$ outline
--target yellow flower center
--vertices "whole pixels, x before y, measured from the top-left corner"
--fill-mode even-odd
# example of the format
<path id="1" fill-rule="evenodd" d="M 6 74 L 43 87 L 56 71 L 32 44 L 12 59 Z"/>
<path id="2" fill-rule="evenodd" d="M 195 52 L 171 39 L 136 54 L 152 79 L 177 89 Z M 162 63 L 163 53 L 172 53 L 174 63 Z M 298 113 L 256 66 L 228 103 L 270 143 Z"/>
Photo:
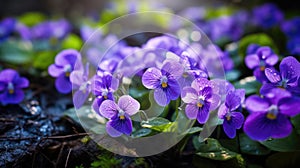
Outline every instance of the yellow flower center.
<path id="1" fill-rule="evenodd" d="M 277 118 L 278 111 L 278 107 L 275 105 L 273 105 L 269 107 L 268 112 L 266 116 L 268 119 L 273 120 Z"/>
<path id="2" fill-rule="evenodd" d="M 199 102 L 197 103 L 197 107 L 201 108 L 202 106 L 203 108 L 203 104 Z"/>
<path id="3" fill-rule="evenodd" d="M 8 90 L 9 94 L 13 94 L 14 92 L 14 90 L 12 89 L 10 89 Z"/>
<path id="4" fill-rule="evenodd" d="M 277 116 L 276 115 L 272 113 L 268 113 L 266 116 L 268 119 L 273 120 L 277 118 Z"/>
<path id="5" fill-rule="evenodd" d="M 165 82 L 162 82 L 161 85 L 164 89 L 165 88 L 169 85 Z"/>
<path id="6" fill-rule="evenodd" d="M 107 95 L 104 95 L 103 98 L 106 99 L 108 98 Z"/>
<path id="7" fill-rule="evenodd" d="M 227 115 L 226 118 L 227 121 L 231 120 L 231 116 L 229 115 Z"/>
<path id="8" fill-rule="evenodd" d="M 265 66 L 260 66 L 260 70 L 263 71 L 265 70 Z"/>
<path id="9" fill-rule="evenodd" d="M 185 78 L 187 78 L 189 76 L 187 72 L 184 72 L 182 76 Z"/>
<path id="10" fill-rule="evenodd" d="M 65 72 L 65 76 L 68 77 L 70 76 L 70 72 Z"/>
<path id="11" fill-rule="evenodd" d="M 124 121 L 125 117 L 124 115 L 120 115 L 119 117 L 122 121 L 123 119 Z"/>

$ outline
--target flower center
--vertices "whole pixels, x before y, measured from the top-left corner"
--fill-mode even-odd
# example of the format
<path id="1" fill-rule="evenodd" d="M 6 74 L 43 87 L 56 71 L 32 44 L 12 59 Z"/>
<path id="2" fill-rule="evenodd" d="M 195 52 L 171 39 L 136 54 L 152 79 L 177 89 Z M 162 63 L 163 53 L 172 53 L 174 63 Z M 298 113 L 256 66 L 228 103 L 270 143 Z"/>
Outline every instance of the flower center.
<path id="1" fill-rule="evenodd" d="M 227 113 L 226 116 L 225 116 L 227 121 L 230 121 L 231 119 L 231 114 L 229 113 Z"/>
<path id="2" fill-rule="evenodd" d="M 168 86 L 167 81 L 168 83 L 168 78 L 166 76 L 162 76 L 162 78 L 160 80 L 162 88 L 166 88 Z"/>
<path id="3" fill-rule="evenodd" d="M 284 89 L 288 86 L 287 85 L 288 80 L 286 79 L 282 79 L 278 86 L 276 87 L 283 89 Z"/>
<path id="4" fill-rule="evenodd" d="M 264 66 L 266 65 L 264 61 L 260 61 L 259 66 L 261 71 L 264 71 L 266 67 Z"/>
<path id="5" fill-rule="evenodd" d="M 66 65 L 64 67 L 65 76 L 68 77 L 69 77 L 72 70 L 72 68 L 70 64 Z"/>
<path id="6" fill-rule="evenodd" d="M 85 94 L 87 91 L 88 86 L 92 83 L 89 81 L 88 81 L 84 83 L 80 86 L 79 90 L 80 90 Z"/>
<path id="7" fill-rule="evenodd" d="M 189 76 L 187 72 L 184 72 L 182 76 L 185 78 L 187 78 Z"/>
<path id="8" fill-rule="evenodd" d="M 198 98 L 197 107 L 199 107 L 199 108 L 203 107 L 204 103 L 204 98 L 205 100 L 204 96 L 199 96 Z"/>
<path id="9" fill-rule="evenodd" d="M 277 118 L 278 111 L 278 107 L 275 105 L 271 105 L 273 106 L 269 107 L 268 112 L 266 116 L 268 119 L 273 120 Z"/>
<path id="10" fill-rule="evenodd" d="M 9 82 L 7 87 L 9 94 L 13 94 L 14 92 L 14 86 L 12 82 Z"/>
<path id="11" fill-rule="evenodd" d="M 119 111 L 118 117 L 119 115 L 119 119 L 124 120 L 125 118 L 125 113 L 121 108 Z"/>
<path id="12" fill-rule="evenodd" d="M 108 98 L 107 94 L 108 96 L 108 90 L 107 89 L 103 89 L 102 91 L 102 95 L 104 99 L 107 99 Z"/>

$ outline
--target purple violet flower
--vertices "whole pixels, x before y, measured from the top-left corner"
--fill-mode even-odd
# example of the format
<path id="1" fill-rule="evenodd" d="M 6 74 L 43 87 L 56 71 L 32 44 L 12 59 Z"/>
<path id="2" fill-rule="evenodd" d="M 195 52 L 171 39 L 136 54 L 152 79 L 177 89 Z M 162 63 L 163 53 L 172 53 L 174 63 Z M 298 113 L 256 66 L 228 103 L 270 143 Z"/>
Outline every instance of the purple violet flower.
<path id="1" fill-rule="evenodd" d="M 55 59 L 55 63 L 49 66 L 48 71 L 48 72 L 52 77 L 56 77 L 55 86 L 56 88 L 59 92 L 64 94 L 69 93 L 72 91 L 72 85 L 70 81 L 70 75 L 71 73 L 74 69 L 75 64 L 78 58 L 79 60 L 80 58 L 80 54 L 78 51 L 71 49 L 66 49 L 68 50 L 64 50 L 57 54 L 56 58 Z"/>
<path id="2" fill-rule="evenodd" d="M 261 87 L 260 92 L 261 94 L 265 94 L 269 92 L 273 89 L 276 88 L 280 88 L 285 89 L 291 92 L 293 92 L 295 86 L 297 86 L 297 82 L 298 78 L 300 75 L 300 63 L 294 57 L 290 56 L 284 58 L 281 62 L 279 67 L 280 71 L 280 72 L 273 68 L 266 68 L 265 70 L 265 74 L 268 79 L 271 83 L 266 83 Z"/>
<path id="3" fill-rule="evenodd" d="M 25 88 L 29 86 L 29 80 L 23 77 L 20 77 L 17 71 L 10 69 L 6 69 L 0 72 L 0 101 L 3 105 L 10 104 L 17 104 L 21 102 L 24 98 L 24 94 L 22 90 L 22 88 Z"/>
<path id="4" fill-rule="evenodd" d="M 292 131 L 292 127 L 291 123 L 287 117 L 292 117 L 300 113 L 300 107 L 299 105 L 300 99 L 292 96 L 289 92 L 278 88 L 277 88 L 266 94 L 265 94 L 263 98 L 256 95 L 253 95 L 247 98 L 246 103 L 246 108 L 249 110 L 250 114 L 247 118 L 244 125 L 244 130 L 247 135 L 251 138 L 255 140 L 266 140 L 269 138 L 283 138 L 289 135 Z"/>
<path id="5" fill-rule="evenodd" d="M 236 17 L 230 16 L 223 16 L 209 21 L 210 27 L 210 39 L 211 37 L 214 42 L 224 42 L 238 40 L 241 36 L 243 33 L 242 25 L 241 27 L 237 22 Z"/>
<path id="6" fill-rule="evenodd" d="M 300 24 L 300 17 L 294 17 L 293 19 L 286 21 L 283 22 L 281 26 L 281 29 L 285 34 L 288 38 L 292 38 L 299 37 L 300 35 L 300 28 L 299 30 Z"/>
<path id="7" fill-rule="evenodd" d="M 284 16 L 281 10 L 275 5 L 271 3 L 268 3 L 264 4 L 255 8 L 254 7 L 253 13 L 254 21 L 253 19 L 254 24 L 255 24 L 262 27 L 262 28 L 267 29 L 277 25 L 284 19 Z"/>
<path id="8" fill-rule="evenodd" d="M 274 66 L 278 61 L 278 56 L 275 54 L 274 53 L 270 47 L 264 46 L 257 49 L 255 54 L 251 54 L 246 56 L 245 60 L 245 64 L 246 64 L 248 68 L 254 70 L 253 74 L 259 81 L 264 82 L 268 82 L 268 80 L 265 74 L 265 69 Z"/>
<path id="9" fill-rule="evenodd" d="M 186 116 L 190 119 L 197 119 L 197 121 L 201 124 L 203 124 L 208 120 L 209 116 L 209 111 L 215 110 L 218 106 L 220 102 L 220 96 L 217 96 L 219 95 L 213 93 L 212 83 L 205 78 L 198 78 L 192 82 L 191 87 L 187 87 L 183 88 L 181 95 L 183 102 L 187 103 L 185 110 Z M 206 86 L 208 87 L 203 87 Z"/>
<path id="10" fill-rule="evenodd" d="M 183 48 L 185 48 L 185 47 L 180 45 L 180 41 L 170 36 L 157 36 L 159 37 L 150 38 L 152 39 L 148 40 L 146 44 L 141 47 L 144 49 L 161 49 L 172 52 L 178 55 L 179 55 L 183 52 Z"/>
<path id="11" fill-rule="evenodd" d="M 17 22 L 16 19 L 12 18 L 7 18 L 3 20 L 0 23 L 0 42 L 6 40 L 4 39 L 8 38 L 11 33 L 15 30 L 16 22 Z"/>
<path id="12" fill-rule="evenodd" d="M 84 103 L 88 97 L 91 91 L 91 86 L 93 82 L 93 79 L 89 79 L 89 63 L 87 63 L 85 69 L 83 70 L 74 70 L 70 75 L 70 80 L 74 87 L 78 88 L 78 89 L 73 95 L 73 102 L 76 109 L 79 109 Z"/>
<path id="13" fill-rule="evenodd" d="M 236 135 L 236 129 L 240 129 L 241 128 L 244 121 L 244 117 L 242 113 L 236 110 L 241 106 L 241 104 L 244 99 L 245 95 L 245 91 L 242 89 L 237 89 L 237 90 L 229 92 L 226 97 L 225 103 L 221 105 L 218 112 L 218 116 L 219 118 L 224 120 L 223 125 L 224 132 L 226 133 L 229 138 L 234 138 Z"/>
<path id="14" fill-rule="evenodd" d="M 293 38 L 289 40 L 288 39 L 287 46 L 287 50 L 291 53 L 289 54 L 294 54 L 299 56 L 300 54 L 300 40 L 299 36 L 297 36 Z"/>
<path id="15" fill-rule="evenodd" d="M 195 78 L 208 78 L 208 75 L 206 71 L 201 69 L 200 67 L 201 67 L 196 60 L 194 60 L 188 52 L 185 51 L 179 56 L 170 52 L 167 53 L 167 59 L 171 59 L 175 61 L 180 63 L 183 67 L 183 72 L 181 76 L 177 80 L 180 86 L 181 91 L 185 86 L 190 86 L 192 82 L 193 82 Z"/>
<path id="16" fill-rule="evenodd" d="M 100 114 L 99 109 L 100 105 L 106 100 L 110 100 L 114 101 L 114 97 L 113 95 L 114 91 L 118 89 L 119 81 L 115 78 L 108 72 L 99 72 L 99 73 L 94 79 L 94 84 L 92 90 L 93 93 L 96 97 L 93 102 L 92 107 L 95 111 L 96 113 Z"/>
<path id="17" fill-rule="evenodd" d="M 154 67 L 147 69 L 145 73 L 143 74 L 142 78 L 142 82 L 145 87 L 149 89 L 154 89 L 154 98 L 157 103 L 161 106 L 165 106 L 170 103 L 171 100 L 176 100 L 180 95 L 180 88 L 179 84 L 177 80 L 183 73 L 183 69 L 182 65 L 174 61 L 168 61 L 166 62 L 165 62 L 160 70 Z"/>
<path id="18" fill-rule="evenodd" d="M 253 44 L 249 44 L 247 48 L 246 54 L 248 55 L 253 54 L 257 53 L 256 52 L 261 46 L 257 44 L 251 43 Z"/>
<path id="19" fill-rule="evenodd" d="M 132 133 L 132 122 L 130 117 L 138 112 L 140 108 L 140 106 L 139 102 L 128 95 L 124 95 L 119 98 L 118 104 L 111 100 L 105 100 L 101 105 L 99 110 L 101 115 L 109 120 L 106 124 L 106 130 L 108 134 L 112 137 L 118 137 L 122 135 L 122 134 L 129 135 Z"/>

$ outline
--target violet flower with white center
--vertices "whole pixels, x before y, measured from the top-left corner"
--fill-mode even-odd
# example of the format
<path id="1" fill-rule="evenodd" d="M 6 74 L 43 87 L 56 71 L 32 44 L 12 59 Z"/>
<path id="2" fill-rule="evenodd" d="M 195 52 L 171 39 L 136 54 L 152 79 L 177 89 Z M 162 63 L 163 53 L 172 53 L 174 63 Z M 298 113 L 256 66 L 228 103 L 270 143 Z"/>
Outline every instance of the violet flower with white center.
<path id="1" fill-rule="evenodd" d="M 287 91 L 277 88 L 276 88 L 262 97 L 255 95 L 248 97 L 246 101 L 246 107 L 248 111 L 249 109 L 250 114 L 247 118 L 244 125 L 244 130 L 247 135 L 251 138 L 255 140 L 266 140 L 269 138 L 283 138 L 288 136 L 292 131 L 292 125 L 288 117 L 293 117 L 300 113 L 300 108 L 299 104 L 300 100 L 298 97 L 294 97 Z"/>
<path id="2" fill-rule="evenodd" d="M 64 94 L 69 93 L 72 91 L 72 85 L 70 81 L 70 75 L 71 73 L 74 69 L 75 64 L 78 58 L 79 60 L 80 58 L 80 54 L 78 51 L 71 49 L 66 49 L 68 50 L 64 50 L 57 54 L 56 58 L 55 59 L 55 63 L 49 66 L 48 71 L 48 72 L 52 77 L 56 77 L 55 86 L 56 88 L 59 92 Z"/>
<path id="3" fill-rule="evenodd" d="M 94 84 L 92 90 L 93 93 L 96 97 L 93 102 L 92 107 L 95 111 L 97 113 L 101 115 L 99 111 L 99 108 L 102 103 L 106 100 L 110 100 L 114 101 L 114 97 L 113 95 L 114 91 L 118 89 L 119 83 L 119 81 L 115 78 L 108 72 L 99 72 L 97 76 L 94 77 Z"/>
<path id="4" fill-rule="evenodd" d="M 208 76 L 208 74 L 203 70 L 201 70 L 199 64 L 192 58 L 188 52 L 184 51 L 180 56 L 177 55 L 169 52 L 168 54 L 167 52 L 167 58 L 175 61 L 180 63 L 183 67 L 183 72 L 181 76 L 177 80 L 180 86 L 181 91 L 185 86 L 190 86 L 193 81 L 197 78 L 207 78 Z"/>
<path id="5" fill-rule="evenodd" d="M 101 105 L 99 109 L 101 115 L 109 120 L 106 124 L 106 130 L 108 134 L 112 137 L 118 137 L 122 135 L 122 134 L 129 135 L 132 133 L 132 122 L 130 117 L 138 112 L 140 108 L 140 106 L 139 102 L 128 95 L 124 95 L 119 98 L 117 105 L 114 101 L 110 100 L 105 100 Z"/>
<path id="6" fill-rule="evenodd" d="M 22 89 L 27 87 L 29 86 L 29 82 L 27 78 L 21 77 L 19 75 L 17 71 L 10 69 L 5 69 L 0 72 L 0 101 L 3 105 L 10 104 L 17 104 L 21 102 L 24 98 L 24 94 L 22 90 Z"/>
<path id="7" fill-rule="evenodd" d="M 237 90 L 236 91 L 232 91 L 227 94 L 226 98 L 225 103 L 221 105 L 218 111 L 218 116 L 219 118 L 224 120 L 223 125 L 223 127 L 224 131 L 229 138 L 234 138 L 236 135 L 236 129 L 240 129 L 241 128 L 244 121 L 244 117 L 242 113 L 236 110 L 241 106 L 241 104 L 244 99 L 245 95 L 245 91 L 244 90 L 242 95 L 241 92 Z"/>
<path id="8" fill-rule="evenodd" d="M 74 93 L 73 98 L 73 102 L 76 109 L 79 109 L 84 103 L 88 97 L 91 91 L 91 86 L 93 82 L 93 78 L 91 79 L 89 79 L 89 63 L 87 63 L 85 69 L 83 70 L 75 70 L 71 73 L 70 78 L 70 80 L 74 87 L 78 88 L 78 90 Z"/>
<path id="9" fill-rule="evenodd" d="M 177 81 L 177 79 L 181 76 L 183 72 L 183 68 L 182 65 L 174 61 L 166 61 L 163 65 L 161 70 L 154 67 L 150 68 L 148 68 L 142 77 L 142 82 L 145 87 L 149 89 L 154 89 L 154 98 L 158 105 L 163 106 L 165 106 L 170 103 L 171 100 L 176 100 L 180 95 L 180 87 Z"/>
<path id="10" fill-rule="evenodd" d="M 205 78 L 199 78 L 197 79 L 196 79 L 192 82 L 191 87 L 187 87 L 183 88 L 181 95 L 182 99 L 184 103 L 187 103 L 185 110 L 186 116 L 190 119 L 197 119 L 197 121 L 201 124 L 205 124 L 209 117 L 209 111 L 215 110 L 218 106 L 220 102 L 220 96 L 217 96 L 219 95 L 213 93 L 213 88 L 211 87 L 211 83 Z M 204 85 L 203 86 L 204 83 L 208 83 Z"/>
<path id="11" fill-rule="evenodd" d="M 270 47 L 264 46 L 259 48 L 258 48 L 254 54 L 247 55 L 245 58 L 245 63 L 249 69 L 250 69 L 254 70 L 253 74 L 259 81 L 264 82 L 268 82 L 268 80 L 264 72 L 266 68 L 273 67 L 278 61 L 278 56 L 275 54 L 274 53 Z"/>
<path id="12" fill-rule="evenodd" d="M 266 83 L 261 87 L 260 92 L 261 94 L 265 94 L 269 92 L 273 89 L 276 88 L 280 88 L 285 89 L 291 92 L 295 91 L 294 90 L 293 88 L 297 85 L 297 81 L 300 76 L 300 63 L 294 57 L 290 56 L 284 58 L 281 62 L 279 67 L 280 71 L 280 72 L 273 68 L 266 68 L 265 70 L 265 74 L 268 79 L 271 83 Z"/>

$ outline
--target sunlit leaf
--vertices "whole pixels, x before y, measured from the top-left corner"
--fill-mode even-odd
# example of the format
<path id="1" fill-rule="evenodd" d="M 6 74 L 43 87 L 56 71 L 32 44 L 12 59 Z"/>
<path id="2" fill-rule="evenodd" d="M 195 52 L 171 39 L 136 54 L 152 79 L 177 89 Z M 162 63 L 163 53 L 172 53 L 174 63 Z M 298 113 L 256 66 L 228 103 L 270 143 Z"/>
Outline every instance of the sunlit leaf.
<path id="1" fill-rule="evenodd" d="M 196 142 L 198 141 L 198 137 L 195 137 L 193 140 L 194 145 L 196 148 L 198 152 L 197 151 L 196 155 L 206 158 L 214 160 L 224 161 L 227 160 L 237 157 L 239 154 L 238 154 L 227 149 L 221 146 L 219 142 L 215 139 L 209 138 L 204 142 Z"/>
<path id="2" fill-rule="evenodd" d="M 6 62 L 13 64 L 25 64 L 31 62 L 34 56 L 32 48 L 32 44 L 29 42 L 23 41 L 9 40 L 0 45 L 0 60 Z"/>
<path id="3" fill-rule="evenodd" d="M 54 63 L 54 59 L 56 55 L 56 52 L 48 51 L 43 51 L 45 52 L 41 52 L 37 53 L 35 57 L 33 62 L 33 66 L 38 69 L 43 69 L 43 70 L 47 69 L 50 65 Z"/>
<path id="4" fill-rule="evenodd" d="M 258 92 L 261 86 L 261 83 L 257 81 L 255 77 L 253 76 L 249 77 L 245 77 L 247 78 L 242 79 L 239 81 L 234 83 L 235 88 L 240 89 L 245 89 L 246 93 L 246 95 L 247 95 L 251 94 L 256 93 Z"/>
<path id="5" fill-rule="evenodd" d="M 163 131 L 172 125 L 172 124 L 173 123 L 168 120 L 167 119 L 158 117 L 158 118 L 151 119 L 147 121 L 144 121 L 141 123 L 142 127 L 147 128 L 148 128 L 158 131 Z"/>
<path id="6" fill-rule="evenodd" d="M 32 26 L 37 24 L 45 20 L 46 18 L 46 16 L 44 14 L 36 12 L 30 12 L 26 13 L 22 15 L 18 18 L 19 22 L 20 22 L 28 26 Z"/>
<path id="7" fill-rule="evenodd" d="M 83 44 L 82 40 L 81 39 L 81 38 L 74 34 L 71 34 L 65 38 L 62 42 L 62 48 L 65 49 L 72 48 L 78 50 L 80 50 Z"/>

